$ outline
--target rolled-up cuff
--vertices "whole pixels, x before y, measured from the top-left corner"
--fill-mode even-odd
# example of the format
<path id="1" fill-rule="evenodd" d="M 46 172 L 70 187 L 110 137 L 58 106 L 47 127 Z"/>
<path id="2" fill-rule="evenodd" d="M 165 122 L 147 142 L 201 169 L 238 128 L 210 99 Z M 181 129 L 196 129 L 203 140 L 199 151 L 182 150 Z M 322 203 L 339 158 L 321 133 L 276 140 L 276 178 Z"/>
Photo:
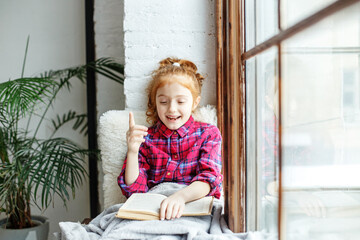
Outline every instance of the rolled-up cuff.
<path id="1" fill-rule="evenodd" d="M 120 187 L 124 196 L 129 197 L 133 194 L 131 193 L 139 193 L 146 192 L 148 191 L 147 180 L 145 173 L 140 169 L 139 175 L 135 181 L 135 182 L 129 185 L 128 186 L 125 182 L 124 176 L 125 174 L 123 173 L 122 172 L 118 178 L 118 184 Z"/>
<path id="2" fill-rule="evenodd" d="M 221 174 L 216 176 L 215 176 L 210 173 L 202 173 L 193 178 L 191 182 L 198 181 L 200 181 L 208 183 L 210 186 L 210 191 L 207 196 L 213 196 L 219 199 L 221 195 L 222 181 L 223 177 Z"/>

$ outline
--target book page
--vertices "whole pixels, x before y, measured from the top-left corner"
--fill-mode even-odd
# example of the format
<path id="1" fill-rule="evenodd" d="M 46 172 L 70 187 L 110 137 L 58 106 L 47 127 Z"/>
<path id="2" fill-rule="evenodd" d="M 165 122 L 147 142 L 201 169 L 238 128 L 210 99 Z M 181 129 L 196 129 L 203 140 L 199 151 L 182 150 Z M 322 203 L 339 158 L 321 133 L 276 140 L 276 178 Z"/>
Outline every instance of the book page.
<path id="1" fill-rule="evenodd" d="M 193 214 L 200 215 L 210 214 L 211 210 L 213 198 L 214 197 L 208 196 L 191 202 L 186 203 L 183 215 L 195 215 Z"/>
<path id="2" fill-rule="evenodd" d="M 347 208 L 345 207 L 354 208 L 359 208 L 360 206 L 360 193 L 355 191 L 327 191 L 323 190 L 325 191 L 320 191 L 314 192 L 312 193 L 320 199 L 326 207 L 331 208 Z"/>
<path id="3" fill-rule="evenodd" d="M 342 190 L 336 191 L 334 190 L 330 191 L 322 190 L 317 191 L 313 191 L 305 192 L 309 195 L 305 198 L 300 195 L 300 198 L 293 198 L 302 191 L 296 192 L 285 192 L 284 199 L 284 206 L 287 212 L 291 214 L 305 214 L 304 207 L 307 204 L 312 203 L 311 208 L 312 206 L 313 211 L 324 209 L 324 213 L 326 217 L 330 217 L 334 218 L 359 216 L 360 208 L 360 196 L 359 192 L 353 191 L 340 191 Z M 318 204 L 313 204 L 312 202 L 316 202 Z"/>
<path id="4" fill-rule="evenodd" d="M 124 210 L 128 210 L 142 212 L 151 212 L 157 214 L 159 213 L 160 205 L 162 201 L 166 198 L 166 196 L 158 194 L 146 193 L 135 193 L 131 195 L 131 196 L 124 204 L 120 209 Z"/>

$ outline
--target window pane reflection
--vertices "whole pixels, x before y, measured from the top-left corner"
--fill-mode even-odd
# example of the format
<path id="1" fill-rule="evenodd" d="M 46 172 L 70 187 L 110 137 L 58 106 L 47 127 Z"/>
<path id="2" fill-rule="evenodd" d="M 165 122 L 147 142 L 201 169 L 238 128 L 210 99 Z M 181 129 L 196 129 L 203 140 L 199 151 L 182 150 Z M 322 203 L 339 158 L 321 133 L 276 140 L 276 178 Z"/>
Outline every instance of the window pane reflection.
<path id="1" fill-rule="evenodd" d="M 246 50 L 252 49 L 255 45 L 260 43 L 270 38 L 278 33 L 278 18 L 277 13 L 278 9 L 277 0 L 245 0 L 245 24 L 246 24 L 245 28 L 246 34 L 245 32 L 246 42 L 245 40 L 246 47 L 245 45 Z"/>
<path id="2" fill-rule="evenodd" d="M 337 1 L 335 0 L 285 0 L 281 1 L 281 15 L 282 29 L 285 29 L 310 16 L 311 15 L 333 3 Z"/>
<path id="3" fill-rule="evenodd" d="M 277 57 L 278 53 L 276 48 L 274 48 L 256 57 L 257 66 L 256 70 L 257 74 L 257 90 L 258 122 L 257 131 L 258 147 L 257 151 L 258 173 L 258 183 L 259 203 L 258 207 L 259 211 L 258 217 L 259 221 L 259 227 L 258 229 L 273 233 L 277 233 L 277 218 L 278 196 L 276 192 L 276 188 L 278 185 L 278 159 L 279 155 L 278 134 L 279 130 L 278 115 L 278 66 Z"/>
<path id="4" fill-rule="evenodd" d="M 356 4 L 320 22 L 311 28 L 295 36 L 291 39 L 283 43 L 282 62 L 282 174 L 283 178 L 282 233 L 285 239 L 357 239 L 360 233 L 360 97 L 360 4 Z"/>
<path id="5" fill-rule="evenodd" d="M 248 144 L 247 148 L 248 188 L 248 215 L 253 216 L 248 218 L 249 230 L 261 230 L 268 233 L 277 233 L 277 222 L 278 196 L 276 190 L 278 175 L 278 157 L 279 153 L 278 138 L 278 73 L 277 48 L 273 48 L 265 52 L 246 62 L 247 96 L 247 140 Z"/>
<path id="6" fill-rule="evenodd" d="M 256 44 L 258 44 L 270 38 L 279 32 L 278 29 L 278 19 L 277 15 L 278 9 L 277 5 L 278 1 L 276 0 L 256 0 Z M 247 1 L 250 2 L 252 1 Z"/>

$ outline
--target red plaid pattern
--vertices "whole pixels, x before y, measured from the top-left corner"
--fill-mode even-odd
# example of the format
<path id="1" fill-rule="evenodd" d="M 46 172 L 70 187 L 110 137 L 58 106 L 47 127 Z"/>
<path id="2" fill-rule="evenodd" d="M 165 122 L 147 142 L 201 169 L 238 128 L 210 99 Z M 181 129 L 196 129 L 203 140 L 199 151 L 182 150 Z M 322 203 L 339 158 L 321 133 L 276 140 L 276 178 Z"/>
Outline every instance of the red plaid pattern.
<path id="1" fill-rule="evenodd" d="M 222 186 L 221 163 L 221 135 L 217 127 L 209 124 L 194 121 L 193 116 L 181 127 L 174 131 L 169 129 L 160 121 L 156 124 L 148 129 L 148 134 L 145 138 L 145 142 L 140 147 L 138 158 L 139 160 L 139 175 L 136 181 L 128 187 L 125 183 L 124 178 L 127 159 L 126 158 L 121 172 L 118 178 L 118 183 L 124 195 L 128 197 L 135 192 L 146 192 L 151 188 L 156 185 L 163 182 L 175 182 L 188 185 L 195 181 L 201 181 L 209 183 L 211 188 L 209 195 L 219 198 Z"/>

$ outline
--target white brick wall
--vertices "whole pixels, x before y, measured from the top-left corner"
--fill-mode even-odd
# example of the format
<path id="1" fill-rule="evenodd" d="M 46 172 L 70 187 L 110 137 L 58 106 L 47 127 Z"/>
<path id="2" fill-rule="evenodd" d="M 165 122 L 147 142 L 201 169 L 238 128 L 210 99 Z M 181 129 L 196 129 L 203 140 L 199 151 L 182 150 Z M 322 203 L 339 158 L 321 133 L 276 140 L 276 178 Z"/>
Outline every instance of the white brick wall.
<path id="1" fill-rule="evenodd" d="M 163 58 L 171 56 L 192 60 L 199 67 L 199 72 L 207 76 L 203 88 L 201 105 L 216 104 L 215 86 L 215 65 L 216 61 L 215 54 L 215 16 L 214 12 L 215 0 L 99 0 L 95 0 L 95 10 L 94 14 L 95 28 L 96 58 L 105 57 L 113 57 L 125 64 L 126 81 L 124 86 L 99 78 L 97 86 L 97 102 L 98 117 L 107 110 L 116 109 L 124 109 L 126 100 L 126 107 L 132 109 L 146 109 L 147 100 L 144 91 L 147 85 L 151 71 L 157 67 L 157 63 Z M 100 203 L 103 207 L 102 190 L 102 169 L 99 165 L 99 185 Z"/>
<path id="2" fill-rule="evenodd" d="M 175 0 L 171 1 L 167 0 L 124 0 L 124 27 L 125 67 L 126 80 L 124 88 L 126 99 L 126 107 L 132 109 L 146 109 L 147 99 L 146 100 L 145 90 L 151 71 L 157 67 L 157 63 L 162 59 L 170 56 L 189 59 L 197 65 L 200 73 L 207 76 L 203 88 L 201 105 L 212 104 L 216 104 L 215 85 L 216 54 L 215 16 L 214 12 L 215 6 L 215 0 Z"/>

